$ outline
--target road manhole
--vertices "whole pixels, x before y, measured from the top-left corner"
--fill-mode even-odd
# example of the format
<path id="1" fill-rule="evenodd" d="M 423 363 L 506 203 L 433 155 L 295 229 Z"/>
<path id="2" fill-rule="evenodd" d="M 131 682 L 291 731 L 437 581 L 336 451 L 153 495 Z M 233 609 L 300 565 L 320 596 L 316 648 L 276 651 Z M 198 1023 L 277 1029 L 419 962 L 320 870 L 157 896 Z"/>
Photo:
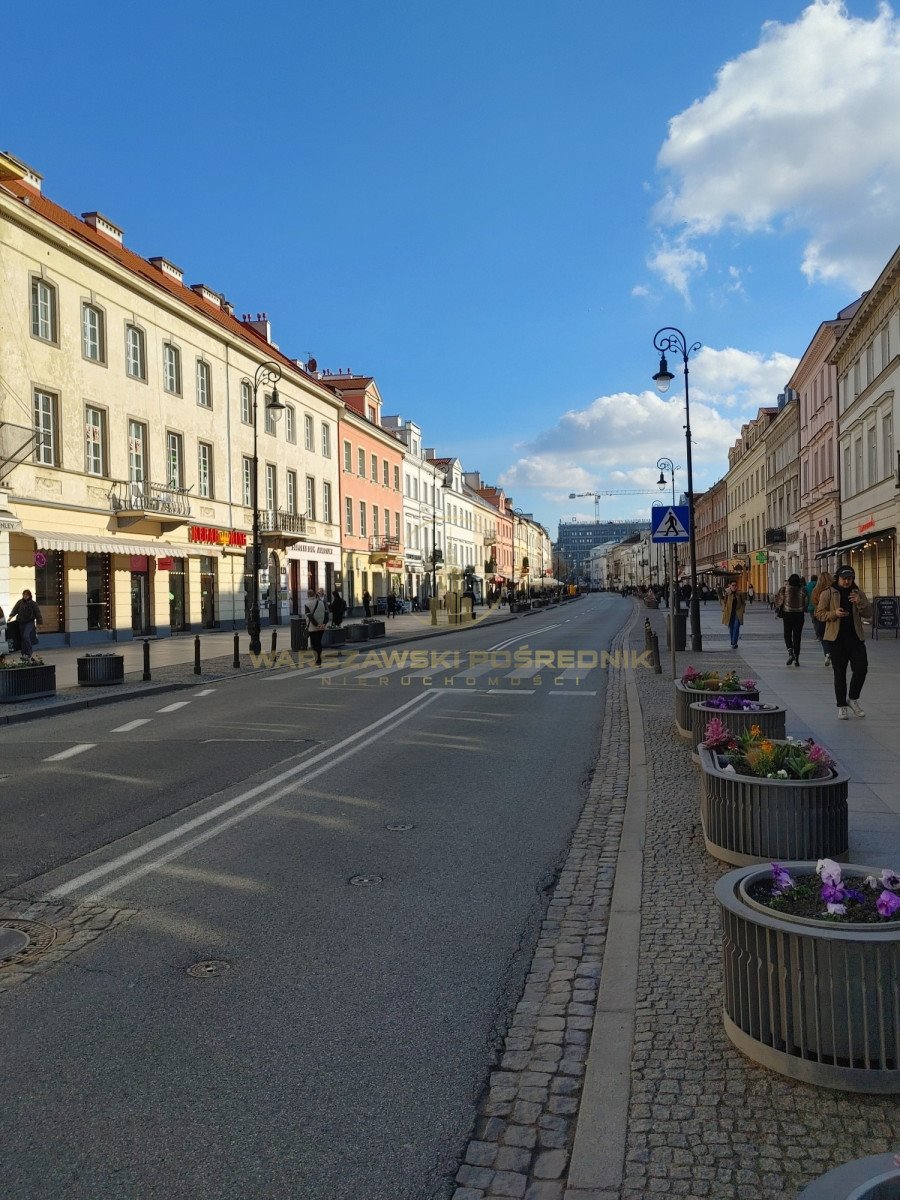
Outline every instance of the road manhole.
<path id="1" fill-rule="evenodd" d="M 57 937 L 57 931 L 52 927 L 39 922 L 8 917 L 0 918 L 0 966 L 7 966 L 14 960 L 19 961 L 36 959 L 53 944 Z"/>
<path id="2" fill-rule="evenodd" d="M 187 968 L 187 973 L 190 977 L 200 979 L 213 978 L 221 976 L 229 970 L 231 964 L 226 960 L 202 960 Z"/>
<path id="3" fill-rule="evenodd" d="M 30 943 L 30 939 L 24 931 L 14 928 L 2 928 L 0 932 L 0 961 L 11 958 L 27 948 Z"/>
<path id="4" fill-rule="evenodd" d="M 383 877 L 376 875 L 355 875 L 349 879 L 350 886 L 373 886 L 383 883 Z"/>
<path id="5" fill-rule="evenodd" d="M 391 823 L 384 826 L 388 831 L 399 832 L 405 832 L 413 829 L 414 825 L 410 823 Z"/>

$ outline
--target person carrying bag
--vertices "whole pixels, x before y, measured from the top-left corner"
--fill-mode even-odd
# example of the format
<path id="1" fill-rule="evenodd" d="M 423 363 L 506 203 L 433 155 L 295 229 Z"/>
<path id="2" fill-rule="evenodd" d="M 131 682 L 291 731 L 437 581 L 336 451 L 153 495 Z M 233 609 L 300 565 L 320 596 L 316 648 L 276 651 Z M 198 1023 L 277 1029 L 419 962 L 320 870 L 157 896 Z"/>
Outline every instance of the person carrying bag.
<path id="1" fill-rule="evenodd" d="M 788 651 L 787 665 L 799 667 L 799 655 L 807 601 L 806 593 L 799 575 L 795 573 L 790 575 L 787 581 L 778 592 L 775 601 L 775 616 L 782 618 L 785 645 Z"/>
<path id="2" fill-rule="evenodd" d="M 322 641 L 329 617 L 324 588 L 319 588 L 317 592 L 307 604 L 305 608 L 309 632 L 309 639 L 315 654 L 315 665 L 322 666 Z"/>
<path id="3" fill-rule="evenodd" d="M 33 655 L 33 647 L 37 640 L 36 626 L 42 623 L 41 612 L 29 589 L 24 589 L 21 599 L 17 600 L 10 613 L 10 625 L 15 627 L 12 636 L 18 642 L 21 655 L 23 661 L 29 661 Z M 10 626 L 6 628 L 9 637 Z"/>

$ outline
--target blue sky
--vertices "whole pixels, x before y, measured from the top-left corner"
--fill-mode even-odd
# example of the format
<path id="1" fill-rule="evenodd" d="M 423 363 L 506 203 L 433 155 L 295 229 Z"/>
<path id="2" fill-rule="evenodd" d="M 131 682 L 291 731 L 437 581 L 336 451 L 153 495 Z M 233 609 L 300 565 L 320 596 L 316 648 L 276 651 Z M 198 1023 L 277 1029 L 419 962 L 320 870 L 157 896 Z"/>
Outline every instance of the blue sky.
<path id="1" fill-rule="evenodd" d="M 608 0 L 274 1 L 257 8 L 231 1 L 82 6 L 49 0 L 36 11 L 20 6 L 5 15 L 3 147 L 43 173 L 45 194 L 76 213 L 98 210 L 125 229 L 126 244 L 144 256 L 163 255 L 232 300 L 238 313 L 267 311 L 276 343 L 291 356 L 376 376 L 388 411 L 420 422 L 428 445 L 501 484 L 555 531 L 557 519 L 593 515 L 592 500 L 568 500 L 568 492 L 652 487 L 658 456 L 685 463 L 681 378 L 663 401 L 652 390 L 654 332 L 672 324 L 703 345 L 690 371 L 697 490 L 722 475 L 739 424 L 779 393 L 818 326 L 872 284 L 900 239 L 900 18 L 875 0 L 770 0 L 612 3 Z M 654 496 L 604 496 L 602 516 L 644 513 Z"/>

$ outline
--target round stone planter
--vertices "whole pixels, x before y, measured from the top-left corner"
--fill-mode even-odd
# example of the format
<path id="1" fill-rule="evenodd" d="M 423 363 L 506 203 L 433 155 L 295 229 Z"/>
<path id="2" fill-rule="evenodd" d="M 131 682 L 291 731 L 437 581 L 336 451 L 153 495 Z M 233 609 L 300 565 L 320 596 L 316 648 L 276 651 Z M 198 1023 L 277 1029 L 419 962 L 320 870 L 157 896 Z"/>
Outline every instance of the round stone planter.
<path id="1" fill-rule="evenodd" d="M 77 658 L 77 681 L 80 686 L 97 686 L 124 683 L 124 656 L 110 653 L 106 654 L 87 655 Z"/>
<path id="2" fill-rule="evenodd" d="M 55 666 L 46 664 L 5 669 L 0 670 L 0 703 L 9 703 L 51 696 L 56 694 Z"/>
<path id="3" fill-rule="evenodd" d="M 369 625 L 363 622 L 356 624 L 352 624 L 346 627 L 349 642 L 360 642 L 369 640 Z"/>
<path id="4" fill-rule="evenodd" d="M 384 637 L 386 632 L 385 627 L 385 621 L 373 619 L 367 622 L 369 630 L 369 638 Z"/>
<path id="5" fill-rule="evenodd" d="M 838 766 L 830 778 L 802 780 L 772 779 L 741 775 L 722 769 L 718 763 L 718 756 L 701 742 L 698 751 L 701 774 L 701 821 L 706 848 L 712 856 L 731 865 L 740 866 L 777 861 L 829 858 L 843 860 L 848 852 L 848 773 Z"/>
<path id="6" fill-rule="evenodd" d="M 722 914 L 724 962 L 724 1022 L 726 1035 L 737 1048 L 758 1064 L 805 1083 L 850 1091 L 884 1094 L 900 1094 L 900 920 L 873 924 L 839 924 L 793 917 L 769 909 L 749 897 L 748 886 L 771 877 L 771 867 L 753 866 L 724 874 L 714 889 Z M 879 873 L 870 867 L 847 865 L 843 870 L 844 879 Z M 813 874 L 815 860 L 789 863 L 792 874 Z"/>
<path id="7" fill-rule="evenodd" d="M 689 707 L 692 743 L 692 756 L 694 763 L 699 762 L 698 747 L 705 735 L 706 728 L 710 720 L 716 717 L 720 718 L 728 730 L 739 736 L 755 725 L 759 726 L 763 737 L 773 740 L 783 740 L 785 736 L 786 707 L 767 704 L 764 709 L 755 711 L 710 709 L 705 707 L 705 701 L 692 703 Z"/>
<path id="8" fill-rule="evenodd" d="M 724 695 L 739 695 L 744 699 L 759 701 L 759 690 L 751 690 L 736 692 L 725 692 L 721 689 L 695 689 L 689 688 L 680 680 L 676 680 L 675 685 L 675 719 L 677 732 L 684 738 L 691 738 L 691 722 L 690 705 L 712 696 Z"/>
<path id="9" fill-rule="evenodd" d="M 814 1181 L 798 1194 L 797 1200 L 895 1200 L 900 1194 L 900 1166 L 893 1154 L 887 1153 L 867 1157 L 843 1164 Z"/>
<path id="10" fill-rule="evenodd" d="M 340 647 L 346 644 L 347 640 L 347 631 L 343 628 L 326 628 L 323 633 L 322 644 L 322 648 L 333 648 Z"/>

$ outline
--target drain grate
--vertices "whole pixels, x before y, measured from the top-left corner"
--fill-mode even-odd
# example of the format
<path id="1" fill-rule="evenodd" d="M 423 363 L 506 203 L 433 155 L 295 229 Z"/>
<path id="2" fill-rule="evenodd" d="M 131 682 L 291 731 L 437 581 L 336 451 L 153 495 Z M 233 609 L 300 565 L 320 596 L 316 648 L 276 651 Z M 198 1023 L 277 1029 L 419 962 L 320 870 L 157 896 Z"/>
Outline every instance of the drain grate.
<path id="1" fill-rule="evenodd" d="M 202 960 L 187 968 L 186 974 L 192 978 L 200 979 L 215 978 L 224 975 L 229 969 L 231 964 L 226 960 Z"/>
<path id="2" fill-rule="evenodd" d="M 374 886 L 383 883 L 383 877 L 376 875 L 355 875 L 349 879 L 350 886 Z"/>
<path id="3" fill-rule="evenodd" d="M 12 928 L 2 928 L 0 932 L 0 961 L 11 958 L 26 949 L 30 943 L 30 938 L 23 930 Z"/>
<path id="4" fill-rule="evenodd" d="M 35 960 L 56 941 L 57 931 L 51 926 L 38 922 L 9 917 L 0 918 L 0 967 L 8 966 L 14 961 L 19 962 Z"/>

